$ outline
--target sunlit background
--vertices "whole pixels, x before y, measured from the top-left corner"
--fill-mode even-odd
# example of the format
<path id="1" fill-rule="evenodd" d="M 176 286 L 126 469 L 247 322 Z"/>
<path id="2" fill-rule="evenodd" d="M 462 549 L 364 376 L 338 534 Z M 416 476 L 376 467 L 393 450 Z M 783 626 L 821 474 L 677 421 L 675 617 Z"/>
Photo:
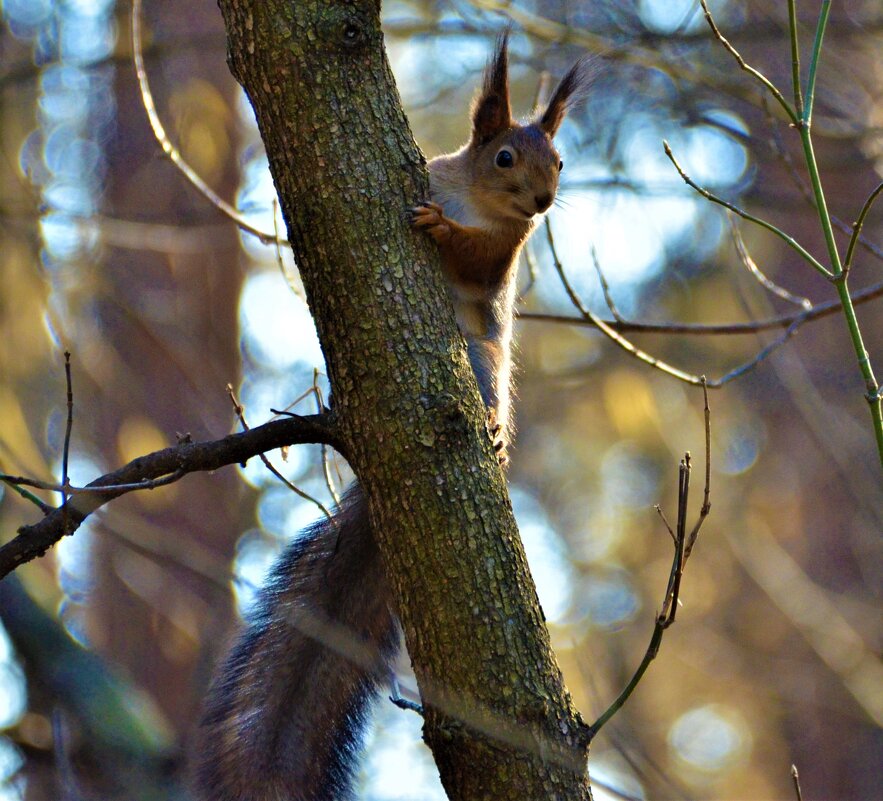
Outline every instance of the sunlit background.
<path id="1" fill-rule="evenodd" d="M 60 476 L 65 422 L 63 350 L 72 351 L 75 415 L 69 473 L 77 485 L 183 436 L 213 440 L 238 427 L 226 389 L 231 384 L 251 425 L 269 420 L 272 408 L 312 412 L 328 391 L 322 355 L 290 253 L 261 243 L 222 217 L 163 156 L 148 124 L 134 76 L 128 5 L 105 0 L 3 0 L 0 39 L 0 471 L 49 479 Z M 792 797 L 790 766 L 799 766 L 806 799 L 873 799 L 883 784 L 883 671 L 880 667 L 883 492 L 863 390 L 842 320 L 832 316 L 803 327 L 801 335 L 712 397 L 712 514 L 688 566 L 677 623 L 633 698 L 592 746 L 595 799 L 767 799 Z M 290 491 L 258 461 L 116 501 L 50 552 L 0 585 L 0 801 L 58 799 L 60 782 L 75 782 L 89 799 L 182 799 L 186 751 L 209 674 L 238 615 L 247 610 L 275 557 L 350 479 L 342 459 L 309 445 L 270 455 L 276 467 L 309 498 Z M 765 290 L 740 261 L 725 213 L 687 188 L 662 151 L 665 138 L 691 178 L 781 226 L 821 257 L 823 241 L 803 188 L 797 142 L 709 33 L 693 0 L 577 3 L 536 1 L 512 4 L 511 78 L 514 107 L 527 116 L 545 87 L 588 49 L 595 56 L 593 89 L 556 138 L 566 166 L 550 225 L 568 280 L 587 307 L 609 320 L 599 269 L 619 314 L 636 321 L 727 323 L 798 311 Z M 529 319 L 528 312 L 575 316 L 542 230 L 531 243 L 520 274 L 524 318 L 518 325 L 517 434 L 509 477 L 512 501 L 560 664 L 585 720 L 594 720 L 625 685 L 643 655 L 668 576 L 671 542 L 653 504 L 674 519 L 678 461 L 688 449 L 703 464 L 702 393 L 629 357 L 591 327 Z M 250 104 L 227 72 L 221 15 L 212 3 L 146 2 L 144 48 L 151 88 L 170 137 L 199 176 L 264 231 L 284 230 Z M 487 2 L 400 2 L 383 4 L 387 49 L 414 133 L 428 157 L 451 151 L 468 136 L 468 105 L 503 18 Z M 817 148 L 833 212 L 851 222 L 883 168 L 883 14 L 876 0 L 837 3 L 827 35 L 816 108 Z M 379 801 L 444 799 L 418 716 L 381 702 L 367 738 L 359 797 Z M 735 45 L 785 89 L 791 76 L 786 3 L 719 0 L 710 6 Z M 685 371 L 717 378 L 753 357 L 779 331 L 737 336 L 638 335 L 638 346 Z M 778 239 L 740 223 L 749 252 L 769 278 L 816 303 L 832 299 L 832 289 Z M 0 542 L 40 512 L 0 484 Z M 877 300 L 859 308 L 871 358 L 883 371 L 883 326 Z M 860 247 L 852 279 L 855 290 L 880 280 L 883 250 Z M 808 48 L 818 3 L 800 2 L 801 36 Z M 869 242 L 883 244 L 880 210 L 865 223 Z M 403 658 L 401 682 L 406 693 L 416 689 Z M 693 499 L 701 496 L 701 470 L 694 470 Z"/>

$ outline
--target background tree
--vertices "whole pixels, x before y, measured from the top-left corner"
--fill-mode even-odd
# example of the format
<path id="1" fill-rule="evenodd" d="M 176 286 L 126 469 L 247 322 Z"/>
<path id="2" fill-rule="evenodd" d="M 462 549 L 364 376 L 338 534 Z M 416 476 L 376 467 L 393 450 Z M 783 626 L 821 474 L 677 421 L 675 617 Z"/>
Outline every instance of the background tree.
<path id="1" fill-rule="evenodd" d="M 223 386 L 236 378 L 237 315 L 241 333 L 242 395 L 252 424 L 309 389 L 319 359 L 301 306 L 283 293 L 273 251 L 242 237 L 245 255 L 218 245 L 235 233 L 158 154 L 138 104 L 122 7 L 115 39 L 112 7 L 6 3 L 2 46 L 3 166 L 2 470 L 57 477 L 64 430 L 64 372 L 43 320 L 75 358 L 74 481 L 85 481 L 188 430 L 195 439 L 216 438 L 231 428 Z M 870 798 L 879 783 L 878 602 L 881 489 L 860 386 L 842 322 L 836 315 L 803 326 L 797 338 L 714 398 L 715 517 L 684 586 L 682 621 L 632 700 L 593 746 L 593 773 L 630 793 L 669 797 L 770 798 L 788 793 L 788 764 L 799 764 L 805 788 L 818 797 Z M 720 210 L 689 194 L 660 149 L 664 136 L 693 179 L 773 220 L 818 255 L 824 252 L 816 222 L 789 165 L 799 154 L 792 133 L 768 117 L 757 88 L 709 36 L 693 5 L 647 2 L 625 11 L 617 4 L 509 7 L 509 14 L 531 36 L 514 39 L 516 107 L 529 107 L 543 66 L 558 74 L 584 49 L 610 48 L 582 116 L 565 130 L 566 195 L 551 219 L 559 254 L 574 288 L 599 313 L 606 312 L 589 249 L 593 245 L 615 301 L 627 318 L 708 322 L 762 317 L 799 308 L 765 292 L 741 263 Z M 169 797 L 168 781 L 230 612 L 227 584 L 232 544 L 241 535 L 232 571 L 242 599 L 279 541 L 317 514 L 252 464 L 245 485 L 226 471 L 115 502 L 64 550 L 18 571 L 29 595 L 3 599 L 3 616 L 28 682 L 28 706 L 9 704 L 9 743 L 25 754 L 28 798 L 55 797 L 43 787 L 52 775 L 51 710 L 62 707 L 66 742 L 80 782 L 129 798 L 133 759 L 145 769 L 135 782 L 144 797 Z M 588 719 L 608 705 L 640 659 L 667 568 L 667 540 L 650 507 L 673 496 L 672 456 L 701 444 L 701 398 L 672 379 L 629 360 L 587 328 L 525 320 L 520 326 L 519 435 L 510 476 L 513 500 L 567 684 Z M 148 5 L 147 69 L 170 135 L 204 179 L 237 203 L 272 231 L 271 209 L 248 115 L 222 68 L 223 38 L 216 10 Z M 468 97 L 501 19 L 496 3 L 448 5 L 399 4 L 385 9 L 389 49 L 411 123 L 428 156 L 451 149 L 464 137 Z M 835 6 L 825 42 L 815 116 L 818 155 L 831 209 L 849 224 L 879 179 L 879 11 L 873 3 Z M 786 7 L 731 3 L 713 6 L 724 32 L 748 60 L 786 87 L 790 73 Z M 643 334 L 638 344 L 668 362 L 715 377 L 751 357 L 777 333 L 717 338 Z M 778 240 L 747 226 L 741 231 L 755 263 L 793 294 L 825 302 L 831 290 Z M 365 779 L 372 797 L 396 797 L 383 780 L 385 764 L 400 764 L 399 743 L 417 743 L 419 721 L 383 707 Z M 527 309 L 574 316 L 538 237 Z M 87 665 L 66 638 L 26 638 L 37 626 L 22 610 L 58 612 L 60 621 L 99 657 Z M 281 468 L 328 504 L 317 449 L 298 449 Z M 134 703 L 139 735 L 112 760 L 99 750 L 97 720 L 108 721 L 106 744 L 119 746 Z M 859 249 L 853 274 L 855 291 L 879 277 L 879 250 Z M 5 538 L 34 513 L 7 490 L 0 510 Z M 879 354 L 880 315 L 870 304 L 859 309 L 871 355 Z M 802 38 L 808 47 L 817 9 L 800 5 Z M 414 768 L 415 785 L 395 788 L 405 797 L 431 797 Z M 868 242 L 879 242 L 879 209 L 864 224 Z M 82 665 L 66 675 L 87 681 L 65 685 L 51 665 Z M 92 678 L 104 664 L 124 685 Z M 250 275 L 240 296 L 235 276 L 240 262 Z M 110 696 L 123 699 L 113 717 L 104 712 Z M 20 681 L 3 682 L 12 701 Z M 200 487 L 212 495 L 198 513 Z"/>

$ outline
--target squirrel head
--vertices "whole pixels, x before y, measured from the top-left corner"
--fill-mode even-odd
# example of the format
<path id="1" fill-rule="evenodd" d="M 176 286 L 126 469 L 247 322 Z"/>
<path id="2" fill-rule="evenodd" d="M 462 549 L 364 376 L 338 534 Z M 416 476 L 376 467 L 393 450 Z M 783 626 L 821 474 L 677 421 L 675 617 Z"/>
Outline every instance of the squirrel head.
<path id="1" fill-rule="evenodd" d="M 509 93 L 508 70 L 508 30 L 498 39 L 494 54 L 485 70 L 482 88 L 472 106 L 472 135 L 467 147 L 473 172 L 471 184 L 473 199 L 484 210 L 498 217 L 526 221 L 548 210 L 555 198 L 563 163 L 552 141 L 570 106 L 588 82 L 585 59 L 578 61 L 562 79 L 544 110 L 528 124 L 520 125 L 512 117 Z"/>

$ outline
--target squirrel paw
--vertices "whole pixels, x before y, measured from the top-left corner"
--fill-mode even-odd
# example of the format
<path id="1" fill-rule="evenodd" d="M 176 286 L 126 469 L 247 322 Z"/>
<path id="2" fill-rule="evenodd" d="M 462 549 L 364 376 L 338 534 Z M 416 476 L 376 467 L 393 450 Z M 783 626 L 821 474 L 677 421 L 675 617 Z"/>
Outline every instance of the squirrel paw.
<path id="1" fill-rule="evenodd" d="M 507 444 L 504 432 L 501 425 L 497 420 L 495 407 L 489 407 L 487 412 L 486 427 L 501 466 L 506 467 L 509 461 L 507 450 Z"/>
<path id="2" fill-rule="evenodd" d="M 424 229 L 437 243 L 449 238 L 451 234 L 451 223 L 444 215 L 443 208 L 438 204 L 425 200 L 422 205 L 410 209 L 410 217 L 412 226 L 419 229 Z"/>

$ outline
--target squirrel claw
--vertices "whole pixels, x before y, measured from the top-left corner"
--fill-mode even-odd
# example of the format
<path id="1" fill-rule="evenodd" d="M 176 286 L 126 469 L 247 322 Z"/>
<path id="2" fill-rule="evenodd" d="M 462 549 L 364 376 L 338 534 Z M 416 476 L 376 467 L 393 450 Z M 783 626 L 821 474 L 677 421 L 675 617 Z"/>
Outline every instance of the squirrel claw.
<path id="1" fill-rule="evenodd" d="M 502 467 L 507 467 L 509 460 L 507 449 L 507 444 L 501 424 L 497 420 L 495 407 L 488 407 L 486 426 L 499 462 Z"/>
<path id="2" fill-rule="evenodd" d="M 413 227 L 424 230 L 438 242 L 448 238 L 451 233 L 451 226 L 444 214 L 443 208 L 439 204 L 429 201 L 424 201 L 422 205 L 414 207 L 409 210 L 411 223 Z"/>

